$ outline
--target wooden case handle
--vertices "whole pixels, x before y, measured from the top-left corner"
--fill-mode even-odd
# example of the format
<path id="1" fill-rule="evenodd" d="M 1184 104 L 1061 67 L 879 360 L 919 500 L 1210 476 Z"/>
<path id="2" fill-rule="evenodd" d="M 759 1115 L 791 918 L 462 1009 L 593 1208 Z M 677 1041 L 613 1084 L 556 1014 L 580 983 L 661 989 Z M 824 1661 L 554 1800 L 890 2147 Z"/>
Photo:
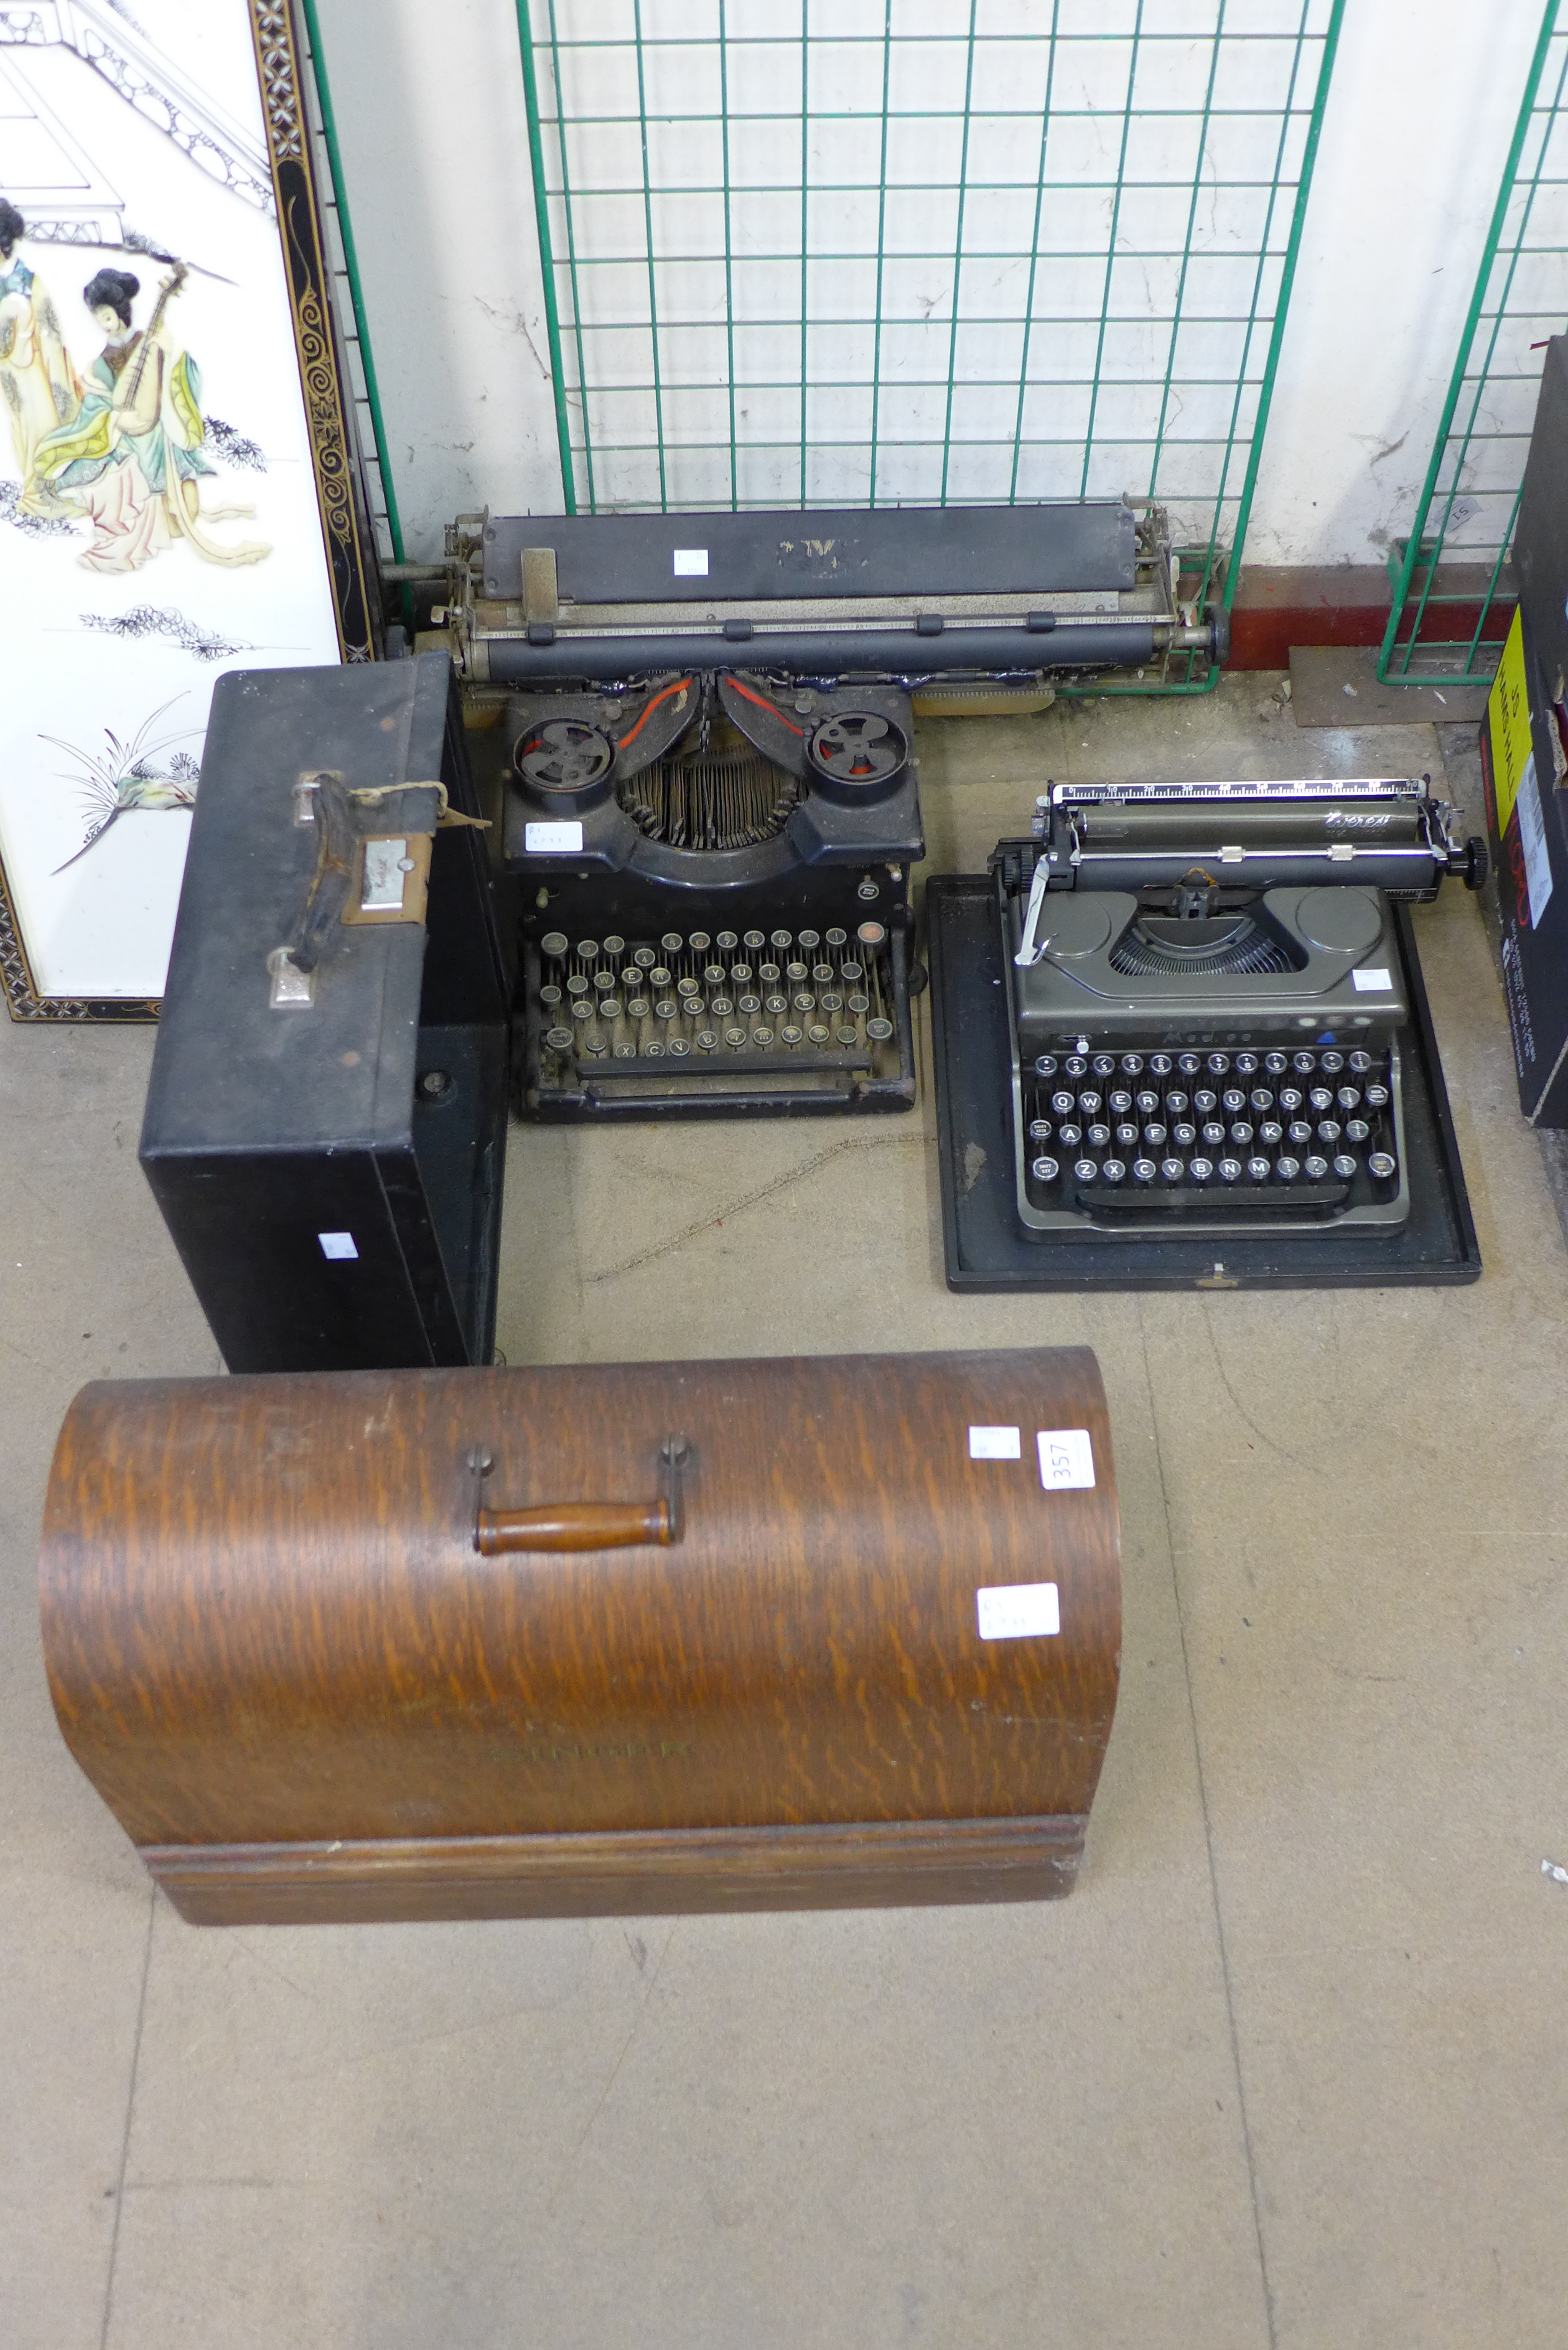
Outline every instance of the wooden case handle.
<path id="1" fill-rule="evenodd" d="M 483 1507 L 483 1481 L 493 1468 L 493 1456 L 480 1449 L 469 1454 L 468 1464 L 474 1476 L 473 1549 L 484 1557 L 520 1552 L 577 1552 L 653 1544 L 668 1545 L 679 1539 L 681 1528 L 680 1471 L 689 1451 L 685 1439 L 671 1435 L 659 1448 L 665 1472 L 666 1492 L 647 1503 L 576 1502 L 545 1503 L 518 1510 L 488 1510 Z"/>

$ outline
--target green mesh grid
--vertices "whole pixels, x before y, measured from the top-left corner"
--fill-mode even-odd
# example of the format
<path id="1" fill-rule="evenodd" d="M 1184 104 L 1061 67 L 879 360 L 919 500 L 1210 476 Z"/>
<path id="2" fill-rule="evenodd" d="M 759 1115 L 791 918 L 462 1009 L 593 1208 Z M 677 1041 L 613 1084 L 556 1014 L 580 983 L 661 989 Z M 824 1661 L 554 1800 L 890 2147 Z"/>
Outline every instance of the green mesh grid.
<path id="1" fill-rule="evenodd" d="M 1541 345 L 1568 320 L 1568 22 L 1559 28 L 1560 0 L 1548 0 L 1433 451 L 1408 539 L 1400 543 L 1392 610 L 1379 657 L 1378 675 L 1391 682 L 1485 684 L 1494 676 L 1514 600 L 1506 559 L 1513 533 L 1542 372 Z"/>
<path id="2" fill-rule="evenodd" d="M 1232 593 L 1344 0 L 517 0 L 566 511 L 951 504 L 1127 495 L 1166 504 L 1186 556 L 1182 594 Z"/>

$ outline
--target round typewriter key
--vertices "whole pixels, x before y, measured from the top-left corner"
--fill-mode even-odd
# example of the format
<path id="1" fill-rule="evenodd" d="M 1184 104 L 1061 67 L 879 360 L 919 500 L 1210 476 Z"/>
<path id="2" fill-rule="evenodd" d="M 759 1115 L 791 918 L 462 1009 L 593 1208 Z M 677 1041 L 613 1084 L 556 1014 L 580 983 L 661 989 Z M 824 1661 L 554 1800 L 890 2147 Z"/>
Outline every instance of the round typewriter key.
<path id="1" fill-rule="evenodd" d="M 542 951 L 549 957 L 557 958 L 564 956 L 567 951 L 569 942 L 565 933 L 556 931 L 545 934 L 540 941 Z"/>
<path id="2" fill-rule="evenodd" d="M 1183 1121 L 1172 1125 L 1171 1139 L 1174 1145 L 1180 1149 L 1190 1149 L 1196 1140 L 1196 1129 L 1190 1122 Z"/>
<path id="3" fill-rule="evenodd" d="M 1083 1141 L 1082 1127 L 1075 1121 L 1070 1120 L 1059 1125 L 1057 1139 L 1064 1147 L 1075 1147 Z M 850 1031 L 850 1038 L 852 1042 L 854 1032 Z"/>
<path id="4" fill-rule="evenodd" d="M 1075 1164 L 1073 1172 L 1076 1180 L 1081 1183 L 1091 1183 L 1096 1180 L 1099 1170 L 1096 1162 L 1087 1158 L 1080 1158 Z"/>
<path id="5" fill-rule="evenodd" d="M 598 946 L 597 941 L 591 939 L 579 941 L 576 951 L 578 959 L 586 963 L 597 962 L 598 954 Z"/>
<path id="6" fill-rule="evenodd" d="M 1268 1179 L 1272 1171 L 1271 1162 L 1266 1159 L 1260 1156 L 1255 1156 L 1248 1159 L 1246 1171 L 1250 1179 L 1255 1181 L 1262 1181 Z"/>
<path id="7" fill-rule="evenodd" d="M 1218 1107 L 1218 1097 L 1212 1089 L 1204 1088 L 1195 1091 L 1192 1098 L 1194 1110 L 1200 1116 L 1207 1116 Z"/>
<path id="8" fill-rule="evenodd" d="M 683 951 L 686 942 L 681 934 L 671 931 L 661 935 L 659 945 L 666 955 L 676 955 Z"/>
<path id="9" fill-rule="evenodd" d="M 1071 1114 L 1077 1105 L 1074 1092 L 1064 1088 L 1053 1093 L 1050 1098 L 1050 1107 L 1058 1117 Z"/>
<path id="10" fill-rule="evenodd" d="M 1345 1122 L 1345 1139 L 1352 1143 L 1364 1143 L 1369 1139 L 1371 1128 L 1368 1121 L 1360 1118 L 1352 1118 Z"/>
<path id="11" fill-rule="evenodd" d="M 856 993 L 848 996 L 846 1007 L 850 1013 L 858 1016 L 863 1015 L 869 1010 L 870 998 L 863 993 Z"/>
<path id="12" fill-rule="evenodd" d="M 838 927 L 828 928 L 825 934 L 825 941 L 828 948 L 835 950 L 841 948 L 846 944 L 847 933 L 845 929 Z"/>
<path id="13" fill-rule="evenodd" d="M 734 1010 L 743 1017 L 751 1018 L 760 1014 L 763 1008 L 761 997 L 748 992 L 735 999 Z M 725 1000 L 721 997 L 714 997 L 712 1008 L 722 1017 L 721 1007 Z"/>
<path id="14" fill-rule="evenodd" d="M 1154 1180 L 1158 1170 L 1155 1161 L 1146 1157 L 1137 1157 L 1132 1163 L 1131 1170 L 1135 1181 L 1147 1184 Z"/>
<path id="15" fill-rule="evenodd" d="M 568 976 L 566 983 L 568 993 L 575 997 L 581 997 L 588 993 L 589 982 L 587 976 L 579 972 L 574 972 Z"/>
<path id="16" fill-rule="evenodd" d="M 1297 1146 L 1303 1146 L 1312 1139 L 1312 1128 L 1310 1122 L 1301 1119 L 1292 1119 L 1287 1130 L 1289 1141 Z"/>
<path id="17" fill-rule="evenodd" d="M 1303 1097 L 1300 1087 L 1288 1086 L 1281 1088 L 1278 1095 L 1278 1106 L 1281 1113 L 1294 1113 L 1302 1107 Z"/>
<path id="18" fill-rule="evenodd" d="M 1273 1119 L 1262 1121 L 1259 1128 L 1259 1140 L 1266 1147 L 1276 1147 L 1282 1140 L 1283 1130 L 1280 1121 Z"/>
<path id="19" fill-rule="evenodd" d="M 820 1000 L 821 1008 L 826 1014 L 836 1014 L 844 1009 L 844 1000 L 842 994 L 833 990 L 824 991 Z"/>
<path id="20" fill-rule="evenodd" d="M 1249 1077 L 1256 1074 L 1259 1065 L 1257 1055 L 1249 1051 L 1240 1053 L 1236 1055 L 1234 1066 L 1236 1074 L 1240 1076 Z"/>
<path id="21" fill-rule="evenodd" d="M 1186 1111 L 1189 1106 L 1189 1097 L 1185 1092 L 1179 1089 L 1170 1089 L 1166 1096 L 1166 1108 L 1174 1115 Z"/>
<path id="22" fill-rule="evenodd" d="M 1334 1097 L 1331 1089 L 1320 1085 L 1309 1089 L 1308 1100 L 1312 1108 L 1321 1114 L 1325 1113 L 1332 1107 Z"/>
<path id="23" fill-rule="evenodd" d="M 685 1001 L 701 994 L 701 991 L 700 983 L 694 976 L 683 975 L 677 981 L 677 993 Z"/>
<path id="24" fill-rule="evenodd" d="M 1357 1049 L 1349 1053 L 1347 1065 L 1352 1071 L 1357 1074 L 1364 1074 L 1374 1066 L 1373 1055 L 1363 1049 Z"/>
<path id="25" fill-rule="evenodd" d="M 1054 1129 L 1050 1120 L 1043 1118 L 1035 1118 L 1030 1121 L 1027 1130 L 1029 1139 L 1035 1141 L 1045 1141 L 1050 1139 Z"/>
<path id="26" fill-rule="evenodd" d="M 1086 1131 L 1086 1141 L 1090 1147 L 1103 1149 L 1109 1146 L 1111 1135 L 1109 1127 L 1101 1121 L 1088 1125 Z"/>
<path id="27" fill-rule="evenodd" d="M 781 977 L 780 968 L 777 964 L 770 962 L 764 962 L 757 967 L 757 978 L 764 987 L 777 985 Z"/>
<path id="28" fill-rule="evenodd" d="M 711 1053 L 718 1048 L 720 1042 L 719 1033 L 711 1027 L 704 1027 L 697 1032 L 695 1041 L 698 1050 L 703 1053 Z"/>
<path id="29" fill-rule="evenodd" d="M 1262 1113 L 1272 1109 L 1275 1104 L 1272 1092 L 1266 1087 L 1259 1087 L 1252 1089 L 1250 1096 L 1251 1106 L 1256 1111 Z"/>
<path id="30" fill-rule="evenodd" d="M 1371 1153 L 1367 1160 L 1368 1170 L 1373 1176 L 1381 1180 L 1391 1178 L 1397 1172 L 1397 1161 L 1392 1154 L 1385 1150 L 1377 1150 Z"/>
<path id="31" fill-rule="evenodd" d="M 640 971 L 650 971 L 657 962 L 657 956 L 653 949 L 646 946 L 640 946 L 633 950 L 632 962 Z"/>
<path id="32" fill-rule="evenodd" d="M 1328 1160 L 1319 1153 L 1308 1154 L 1304 1161 L 1304 1172 L 1310 1181 L 1321 1181 L 1328 1173 Z"/>
<path id="33" fill-rule="evenodd" d="M 788 1010 L 788 997 L 775 990 L 767 994 L 764 1000 L 764 1007 L 770 1016 L 777 1018 L 784 1014 Z"/>
<path id="34" fill-rule="evenodd" d="M 1056 1074 L 1057 1066 L 1056 1056 L 1050 1055 L 1037 1055 L 1034 1066 L 1036 1075 L 1042 1077 L 1049 1077 Z"/>
<path id="35" fill-rule="evenodd" d="M 1238 1146 L 1245 1146 L 1252 1141 L 1254 1131 L 1251 1122 L 1247 1120 L 1238 1120 L 1231 1127 L 1231 1140 Z"/>
<path id="36" fill-rule="evenodd" d="M 1183 1075 L 1191 1076 L 1197 1074 L 1200 1068 L 1201 1063 L 1199 1055 L 1190 1052 L 1185 1052 L 1177 1056 L 1177 1067 Z"/>
<path id="37" fill-rule="evenodd" d="M 1303 1076 L 1313 1074 L 1316 1068 L 1316 1056 L 1313 1052 L 1299 1049 L 1293 1056 L 1292 1066 L 1296 1072 Z"/>
<path id="38" fill-rule="evenodd" d="M 729 975 L 724 965 L 715 962 L 711 962 L 705 965 L 702 975 L 704 983 L 710 987 L 722 987 Z M 744 965 L 737 965 L 734 970 L 734 976 L 738 983 L 751 975 Z"/>
<path id="39" fill-rule="evenodd" d="M 1226 1113 L 1233 1117 L 1244 1110 L 1247 1106 L 1247 1096 L 1241 1088 L 1231 1087 L 1226 1089 L 1220 1098 L 1221 1106 Z"/>
<path id="40" fill-rule="evenodd" d="M 792 1048 L 802 1043 L 804 1033 L 799 1024 L 792 1022 L 780 1027 L 778 1033 L 780 1042 Z"/>
<path id="41" fill-rule="evenodd" d="M 538 1000 L 542 1005 L 551 1008 L 559 1004 L 562 1000 L 562 990 L 558 985 L 549 984 L 540 988 L 538 992 Z"/>
<path id="42" fill-rule="evenodd" d="M 1185 1171 L 1184 1162 L 1179 1158 L 1169 1156 L 1161 1160 L 1159 1171 L 1163 1180 L 1173 1184 L 1180 1180 Z"/>
<path id="43" fill-rule="evenodd" d="M 613 1057 L 619 1059 L 628 1059 L 636 1056 L 637 1049 L 636 1044 L 624 1038 L 613 1045 L 612 1050 Z"/>
<path id="44" fill-rule="evenodd" d="M 1218 1052 L 1209 1054 L 1206 1066 L 1210 1073 L 1217 1076 L 1228 1074 L 1231 1065 L 1229 1055 Z"/>
<path id="45" fill-rule="evenodd" d="M 1044 1185 L 1055 1181 L 1060 1170 L 1058 1161 L 1054 1158 L 1047 1155 L 1034 1158 L 1031 1166 L 1031 1173 L 1034 1180 Z"/>
<path id="46" fill-rule="evenodd" d="M 1320 1069 L 1326 1075 L 1334 1075 L 1341 1071 L 1345 1066 L 1344 1055 L 1336 1051 L 1325 1051 L 1319 1055 Z"/>
<path id="47" fill-rule="evenodd" d="M 1140 1114 L 1147 1117 L 1158 1111 L 1161 1105 L 1161 1097 L 1157 1091 L 1148 1088 L 1139 1089 L 1135 1098 L 1135 1106 Z"/>
<path id="48" fill-rule="evenodd" d="M 811 978 L 815 984 L 823 987 L 830 985 L 835 976 L 834 965 L 827 962 L 818 962 L 812 966 Z"/>
<path id="49" fill-rule="evenodd" d="M 1263 1066 L 1266 1073 L 1276 1076 L 1283 1074 L 1290 1066 L 1287 1055 L 1276 1049 L 1269 1052 L 1263 1056 Z"/>
<path id="50" fill-rule="evenodd" d="M 659 1058 L 665 1056 L 666 1047 L 663 1041 L 656 1038 L 648 1043 L 644 1048 L 645 1057 Z"/>
<path id="51" fill-rule="evenodd" d="M 1102 1108 L 1102 1095 L 1095 1088 L 1083 1088 L 1078 1095 L 1078 1106 L 1085 1116 L 1092 1117 Z"/>
<path id="52" fill-rule="evenodd" d="M 893 1024 L 883 1016 L 869 1018 L 867 1023 L 867 1037 L 873 1043 L 886 1043 L 892 1038 L 894 1032 Z"/>
<path id="53" fill-rule="evenodd" d="M 1333 1161 L 1334 1173 L 1345 1180 L 1354 1177 L 1357 1170 L 1357 1161 L 1350 1152 L 1341 1152 L 1335 1156 Z"/>
<path id="54" fill-rule="evenodd" d="M 798 934 L 797 944 L 807 955 L 814 951 L 820 944 L 820 935 L 815 930 L 804 930 Z"/>
<path id="55" fill-rule="evenodd" d="M 654 1007 L 656 1018 L 667 1022 L 679 1017 L 681 1009 L 679 1000 L 666 996 L 656 1000 Z"/>
<path id="56" fill-rule="evenodd" d="M 1213 1162 L 1205 1156 L 1195 1156 L 1191 1160 L 1188 1170 L 1190 1180 L 1199 1183 L 1208 1182 L 1214 1171 Z"/>
<path id="57" fill-rule="evenodd" d="M 1105 1159 L 1101 1170 L 1102 1180 L 1108 1183 L 1119 1183 L 1125 1179 L 1126 1171 L 1125 1162 L 1114 1157 Z"/>
<path id="58" fill-rule="evenodd" d="M 709 1007 L 714 1017 L 722 1019 L 731 1016 L 738 1007 L 727 993 L 716 993 L 712 998 Z M 756 999 L 751 999 L 754 1007 Z"/>
<path id="59" fill-rule="evenodd" d="M 694 954 L 705 954 L 709 951 L 711 941 L 709 934 L 704 931 L 697 931 L 691 933 L 687 943 Z M 618 947 L 621 942 L 607 940 L 605 943 L 607 954 L 611 951 L 612 945 Z"/>
<path id="60" fill-rule="evenodd" d="M 607 1022 L 617 1020 L 621 1016 L 622 1007 L 619 1000 L 612 996 L 605 996 L 598 1000 L 597 1009 L 600 1019 Z"/>
<path id="61" fill-rule="evenodd" d="M 627 1005 L 627 1014 L 629 1019 L 639 1021 L 649 1016 L 651 1007 L 649 999 L 643 996 L 637 996 L 628 1000 Z"/>
<path id="62" fill-rule="evenodd" d="M 1159 1148 L 1167 1142 L 1168 1131 L 1167 1125 L 1161 1121 L 1151 1121 L 1144 1127 L 1144 1140 L 1149 1148 Z"/>
<path id="63" fill-rule="evenodd" d="M 857 941 L 863 946 L 874 949 L 885 941 L 887 935 L 885 926 L 876 920 L 867 920 L 857 925 L 856 935 Z M 806 943 L 803 934 L 802 944 Z"/>
<path id="64" fill-rule="evenodd" d="M 851 1023 L 846 1023 L 837 1026 L 836 1033 L 836 1041 L 841 1047 L 851 1048 L 857 1043 L 857 1033 L 855 1025 Z"/>
<path id="65" fill-rule="evenodd" d="M 545 1043 L 552 1052 L 564 1053 L 571 1050 L 573 1040 L 572 1032 L 564 1026 L 553 1026 L 545 1033 Z"/>
<path id="66" fill-rule="evenodd" d="M 775 930 L 770 935 L 769 941 L 774 948 L 781 951 L 787 950 L 793 943 L 793 935 L 785 930 Z"/>
<path id="67" fill-rule="evenodd" d="M 1321 1143 L 1331 1145 L 1338 1141 L 1342 1133 L 1342 1127 L 1340 1121 L 1334 1119 L 1320 1120 L 1316 1129 L 1317 1137 Z"/>
<path id="68" fill-rule="evenodd" d="M 1205 1145 L 1210 1148 L 1217 1148 L 1222 1145 L 1226 1139 L 1226 1129 L 1222 1122 L 1215 1120 L 1205 1121 L 1201 1130 L 1201 1139 Z"/>
<path id="69" fill-rule="evenodd" d="M 1288 1153 L 1281 1156 L 1276 1164 L 1275 1173 L 1278 1180 L 1287 1182 L 1294 1180 L 1301 1171 L 1299 1159 Z"/>
<path id="70" fill-rule="evenodd" d="M 806 1033 L 808 1042 L 814 1048 L 821 1050 L 831 1043 L 831 1032 L 827 1026 L 820 1023 L 815 1023 L 809 1026 Z"/>
<path id="71" fill-rule="evenodd" d="M 732 1049 L 739 1049 L 744 1046 L 748 1040 L 746 1028 L 738 1024 L 731 1024 L 724 1029 L 724 1043 Z M 764 1027 L 753 1030 L 752 1040 L 762 1049 L 773 1044 L 773 1031 Z"/>
<path id="72" fill-rule="evenodd" d="M 1121 1071 L 1128 1076 L 1136 1076 L 1141 1074 L 1144 1068 L 1144 1059 L 1142 1055 L 1135 1053 L 1122 1055 L 1119 1065 Z"/>
<path id="73" fill-rule="evenodd" d="M 1338 1087 L 1335 1097 L 1340 1107 L 1348 1112 L 1355 1109 L 1360 1104 L 1361 1097 L 1359 1088 L 1347 1084 Z"/>
<path id="74" fill-rule="evenodd" d="M 1174 1065 L 1170 1056 L 1164 1054 L 1157 1054 L 1149 1056 L 1147 1066 L 1151 1074 L 1163 1077 L 1169 1075 L 1172 1071 Z"/>
<path id="75" fill-rule="evenodd" d="M 1135 1122 L 1119 1122 L 1115 1128 L 1115 1139 L 1118 1148 L 1127 1149 L 1135 1148 L 1139 1140 L 1139 1130 Z"/>
<path id="76" fill-rule="evenodd" d="M 585 1055 L 595 1058 L 605 1056 L 606 1042 L 602 1035 L 596 1031 L 592 1035 L 585 1033 L 579 1043 L 579 1049 Z"/>
<path id="77" fill-rule="evenodd" d="M 789 961 L 784 967 L 784 977 L 792 986 L 798 986 L 808 978 L 808 965 L 804 962 L 796 959 Z"/>
<path id="78" fill-rule="evenodd" d="M 793 1000 L 794 1010 L 803 1014 L 812 1013 L 815 1008 L 815 998 L 809 990 L 803 989 L 796 992 Z"/>
<path id="79" fill-rule="evenodd" d="M 1222 1182 L 1232 1183 L 1240 1180 L 1243 1170 L 1241 1159 L 1227 1155 L 1218 1161 L 1217 1171 Z"/>
<path id="80" fill-rule="evenodd" d="M 671 1056 L 684 1057 L 689 1055 L 691 1049 L 690 1042 L 682 1036 L 675 1035 L 669 1040 L 669 1050 Z"/>
<path id="81" fill-rule="evenodd" d="M 648 974 L 647 984 L 655 994 L 668 992 L 671 984 L 671 975 L 668 968 L 660 965 L 650 970 Z"/>
<path id="82" fill-rule="evenodd" d="M 746 931 L 739 941 L 732 931 L 723 931 L 719 934 L 717 942 L 722 951 L 732 951 L 738 942 L 743 944 L 747 951 L 753 953 L 761 951 L 766 943 L 765 934 L 762 931 L 753 929 Z"/>
<path id="83" fill-rule="evenodd" d="M 1385 1107 L 1390 1099 L 1389 1087 L 1379 1082 L 1368 1082 L 1364 1090 L 1364 1099 L 1366 1107 L 1374 1109 Z"/>
<path id="84" fill-rule="evenodd" d="M 1133 1100 L 1130 1092 L 1125 1088 L 1117 1088 L 1108 1093 L 1107 1106 L 1114 1115 L 1124 1116 L 1133 1107 Z"/>
<path id="85" fill-rule="evenodd" d="M 1066 1059 L 1064 1064 L 1064 1073 L 1070 1077 L 1080 1078 L 1088 1074 L 1088 1064 L 1085 1058 L 1079 1055 L 1074 1055 Z"/>
<path id="86" fill-rule="evenodd" d="M 839 975 L 842 981 L 846 986 L 863 980 L 865 975 L 863 964 L 857 959 L 846 959 L 841 965 Z"/>

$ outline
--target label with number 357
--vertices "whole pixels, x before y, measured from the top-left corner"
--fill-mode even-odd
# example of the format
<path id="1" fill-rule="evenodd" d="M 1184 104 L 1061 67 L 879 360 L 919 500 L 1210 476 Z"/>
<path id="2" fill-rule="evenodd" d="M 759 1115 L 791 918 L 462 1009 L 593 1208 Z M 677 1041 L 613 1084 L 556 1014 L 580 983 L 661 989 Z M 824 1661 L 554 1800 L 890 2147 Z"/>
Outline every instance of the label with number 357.
<path id="1" fill-rule="evenodd" d="M 1047 1492 L 1094 1488 L 1096 1482 L 1090 1435 L 1086 1430 L 1040 1431 L 1037 1439 L 1042 1482 Z"/>

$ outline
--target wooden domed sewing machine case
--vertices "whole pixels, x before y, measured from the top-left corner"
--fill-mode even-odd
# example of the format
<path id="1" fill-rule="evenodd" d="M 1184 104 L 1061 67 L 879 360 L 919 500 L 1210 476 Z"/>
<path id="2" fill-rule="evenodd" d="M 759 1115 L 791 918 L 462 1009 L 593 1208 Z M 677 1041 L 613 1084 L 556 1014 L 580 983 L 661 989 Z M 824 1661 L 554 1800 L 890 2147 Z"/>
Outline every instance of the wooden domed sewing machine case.
<path id="1" fill-rule="evenodd" d="M 1106 1407 L 1094 1356 L 1065 1350 L 92 1384 L 72 1404 L 53 1461 L 41 1561 L 44 1644 L 54 1705 L 69 1748 L 184 1917 L 204 1922 L 592 1913 L 1033 1898 L 1070 1889 L 1115 1709 L 1119 1641 L 1118 1527 Z"/>

